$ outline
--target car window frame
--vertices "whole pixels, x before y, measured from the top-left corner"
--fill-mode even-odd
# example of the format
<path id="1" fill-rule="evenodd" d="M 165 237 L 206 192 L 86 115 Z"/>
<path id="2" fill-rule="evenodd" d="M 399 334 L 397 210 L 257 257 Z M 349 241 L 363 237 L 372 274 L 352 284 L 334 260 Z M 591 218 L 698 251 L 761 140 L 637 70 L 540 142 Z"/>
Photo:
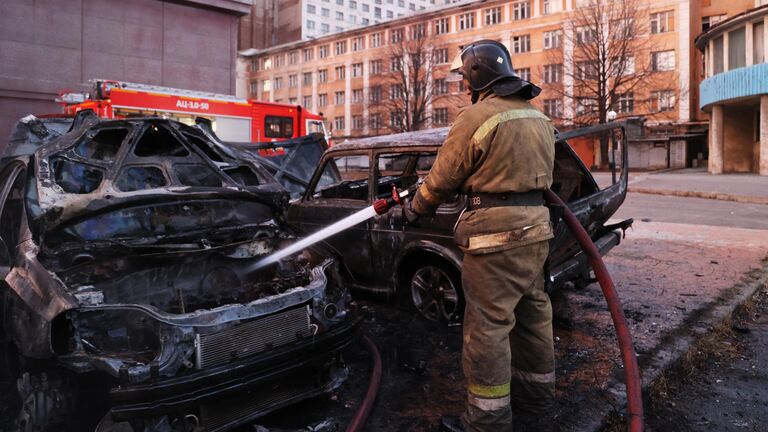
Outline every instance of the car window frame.
<path id="1" fill-rule="evenodd" d="M 360 200 L 345 198 L 314 198 L 313 193 L 322 175 L 329 160 L 336 158 L 350 156 L 360 156 L 367 155 L 369 159 L 368 174 L 368 189 L 367 200 L 363 203 L 369 205 L 373 202 L 374 187 L 373 189 L 373 155 L 374 153 L 372 149 L 366 149 L 362 151 L 358 149 L 347 149 L 338 151 L 327 151 L 322 157 L 319 164 L 312 177 L 302 199 L 302 202 L 310 203 L 322 200 L 342 200 L 346 202 L 351 202 L 360 203 Z"/>

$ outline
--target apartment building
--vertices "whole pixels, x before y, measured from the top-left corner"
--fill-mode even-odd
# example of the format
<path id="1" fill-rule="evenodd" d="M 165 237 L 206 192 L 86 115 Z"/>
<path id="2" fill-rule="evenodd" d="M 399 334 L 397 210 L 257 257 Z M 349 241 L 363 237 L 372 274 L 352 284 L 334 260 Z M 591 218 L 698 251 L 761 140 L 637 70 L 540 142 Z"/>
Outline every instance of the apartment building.
<path id="1" fill-rule="evenodd" d="M 449 62 L 465 45 L 479 39 L 495 39 L 505 44 L 512 54 L 514 67 L 520 75 L 541 86 L 544 90 L 534 103 L 565 127 L 584 111 L 577 98 L 563 96 L 575 94 L 573 78 L 584 65 L 574 64 L 574 44 L 589 33 L 574 24 L 578 9 L 589 4 L 591 0 L 527 0 L 487 1 L 446 5 L 392 21 L 305 41 L 290 43 L 260 50 L 248 50 L 240 53 L 240 75 L 242 95 L 262 100 L 301 104 L 315 111 L 323 112 L 335 137 L 353 137 L 384 133 L 391 122 L 381 110 L 381 100 L 394 94 L 387 77 L 393 67 L 391 47 L 402 38 L 422 31 L 441 61 L 430 71 L 433 90 L 456 98 L 435 98 L 430 107 L 430 127 L 448 125 L 454 119 L 459 107 L 468 101 L 458 83 L 445 82 Z M 641 3 L 643 16 L 636 17 L 642 32 L 635 37 L 648 39 L 643 52 L 634 53 L 626 63 L 651 66 L 653 86 L 638 86 L 621 95 L 613 107 L 619 117 L 644 116 L 650 137 L 656 131 L 667 138 L 655 156 L 648 153 L 661 146 L 651 139 L 636 147 L 636 160 L 649 167 L 659 163 L 671 164 L 669 135 L 681 135 L 679 158 L 685 166 L 697 153 L 706 152 L 706 114 L 698 109 L 698 86 L 703 68 L 701 56 L 693 47 L 693 39 L 705 28 L 754 6 L 755 1 L 735 0 L 727 2 L 706 1 L 648 0 Z M 654 162 L 650 159 L 663 157 L 666 161 Z"/>
<path id="2" fill-rule="evenodd" d="M 250 13 L 241 19 L 239 33 L 239 49 L 263 48 L 304 39 L 315 38 L 361 26 L 368 26 L 422 11 L 437 4 L 445 4 L 446 0 L 254 0 Z"/>

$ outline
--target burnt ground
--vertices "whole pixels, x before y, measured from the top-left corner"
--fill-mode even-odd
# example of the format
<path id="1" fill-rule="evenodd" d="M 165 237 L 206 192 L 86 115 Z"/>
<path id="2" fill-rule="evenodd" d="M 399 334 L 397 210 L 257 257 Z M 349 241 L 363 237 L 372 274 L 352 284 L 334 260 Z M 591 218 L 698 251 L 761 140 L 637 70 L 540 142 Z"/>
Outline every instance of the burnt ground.
<path id="1" fill-rule="evenodd" d="M 702 340 L 683 360 L 680 364 L 668 371 L 656 385 L 648 403 L 649 415 L 646 422 L 648 431 L 731 431 L 735 432 L 764 431 L 768 428 L 768 290 L 763 290 L 721 326 Z"/>

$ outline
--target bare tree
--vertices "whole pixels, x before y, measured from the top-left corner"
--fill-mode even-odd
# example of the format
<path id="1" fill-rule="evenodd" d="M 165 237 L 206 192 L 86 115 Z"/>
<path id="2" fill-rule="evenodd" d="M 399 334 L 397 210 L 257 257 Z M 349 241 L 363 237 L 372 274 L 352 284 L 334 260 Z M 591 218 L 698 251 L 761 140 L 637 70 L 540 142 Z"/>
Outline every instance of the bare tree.
<path id="1" fill-rule="evenodd" d="M 647 2 L 640 0 L 585 0 L 577 4 L 562 35 L 563 51 L 551 51 L 549 62 L 556 63 L 573 62 L 562 69 L 565 85 L 555 88 L 575 111 L 569 120 L 578 125 L 608 122 L 608 111 L 626 112 L 635 110 L 636 106 L 650 101 L 650 90 L 662 87 L 657 74 L 659 60 L 651 54 L 652 49 L 657 49 L 649 35 Z M 608 164 L 608 142 L 605 138 L 600 144 L 600 166 Z"/>
<path id="2" fill-rule="evenodd" d="M 379 82 L 383 91 L 376 96 L 381 98 L 376 105 L 370 109 L 372 118 L 378 117 L 378 127 L 386 127 L 392 132 L 402 132 L 420 130 L 427 126 L 433 117 L 429 108 L 435 101 L 455 97 L 444 88 L 436 88 L 434 84 L 436 65 L 445 61 L 438 57 L 447 55 L 447 51 L 440 52 L 426 36 L 424 25 L 416 25 L 408 28 L 409 32 L 402 28 L 397 40 L 388 44 L 389 71 Z M 377 128 L 371 123 L 372 130 Z M 446 86 L 441 81 L 440 86 Z"/>

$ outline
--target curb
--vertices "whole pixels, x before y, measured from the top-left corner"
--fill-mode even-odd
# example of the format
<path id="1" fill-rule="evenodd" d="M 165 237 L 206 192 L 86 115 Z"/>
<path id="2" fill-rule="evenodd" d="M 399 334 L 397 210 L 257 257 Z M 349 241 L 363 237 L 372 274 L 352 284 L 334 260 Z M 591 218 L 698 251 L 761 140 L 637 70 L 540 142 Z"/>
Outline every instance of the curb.
<path id="1" fill-rule="evenodd" d="M 744 274 L 751 280 L 738 283 L 722 294 L 729 297 L 717 304 L 701 309 L 689 317 L 683 325 L 688 325 L 684 332 L 679 331 L 667 338 L 662 339 L 661 343 L 650 352 L 642 354 L 646 361 L 641 361 L 642 388 L 644 400 L 651 385 L 666 371 L 678 363 L 683 356 L 695 346 L 699 338 L 705 335 L 734 312 L 736 308 L 745 302 L 760 290 L 768 285 L 768 261 L 764 260 L 762 268 L 758 268 L 759 276 L 749 276 L 752 272 Z M 626 414 L 626 392 L 622 377 L 612 379 L 605 391 L 609 393 L 603 398 L 602 408 L 592 412 L 591 418 L 576 422 L 579 426 L 578 431 L 600 432 L 609 425 L 609 420 L 617 414 L 616 408 L 622 414 Z M 617 373 L 622 369 L 621 365 L 613 371 Z"/>
<path id="2" fill-rule="evenodd" d="M 660 189 L 656 189 L 633 186 L 629 186 L 628 192 L 659 195 L 669 196 L 688 197 L 700 198 L 716 200 L 755 204 L 768 205 L 768 197 L 732 194 L 716 192 L 682 190 Z"/>

